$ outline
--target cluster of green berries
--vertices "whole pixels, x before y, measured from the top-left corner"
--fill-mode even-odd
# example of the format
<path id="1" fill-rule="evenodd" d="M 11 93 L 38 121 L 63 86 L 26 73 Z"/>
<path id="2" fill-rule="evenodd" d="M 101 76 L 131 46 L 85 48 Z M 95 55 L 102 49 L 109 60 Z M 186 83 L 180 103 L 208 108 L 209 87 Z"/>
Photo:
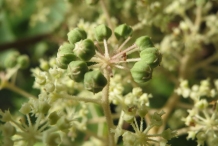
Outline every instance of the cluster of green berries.
<path id="1" fill-rule="evenodd" d="M 60 47 L 58 51 L 56 61 L 58 66 L 63 69 L 67 69 L 67 73 L 69 77 L 73 80 L 77 82 L 81 82 L 84 81 L 85 88 L 90 91 L 96 93 L 102 90 L 107 83 L 107 81 L 103 74 L 98 70 L 89 70 L 88 66 L 89 62 L 88 62 L 95 54 L 96 46 L 95 46 L 93 41 L 92 40 L 87 38 L 87 34 L 83 29 L 79 28 L 75 28 L 68 33 L 68 39 L 69 43 L 66 43 L 61 46 Z M 98 29 L 97 28 L 96 33 L 98 33 Z"/>
<path id="2" fill-rule="evenodd" d="M 123 62 L 122 57 L 122 51 L 113 50 L 112 56 L 110 56 L 108 48 L 106 41 L 110 38 L 112 34 L 112 29 L 103 24 L 97 26 L 94 30 L 95 36 L 97 42 L 94 43 L 92 40 L 87 38 L 87 34 L 84 30 L 80 28 L 76 28 L 72 30 L 67 34 L 69 43 L 64 43 L 59 49 L 57 55 L 56 62 L 59 67 L 66 70 L 69 77 L 73 80 L 77 82 L 83 82 L 86 89 L 95 93 L 100 92 L 104 87 L 107 83 L 107 80 L 100 70 L 96 70 L 92 69 L 93 65 L 98 65 L 98 68 L 105 69 L 116 67 L 116 63 Z M 143 83 L 151 79 L 152 75 L 153 68 L 159 65 L 161 60 L 161 55 L 158 50 L 153 44 L 148 36 L 145 36 L 138 38 L 132 48 L 127 49 L 123 51 L 127 53 L 133 49 L 140 50 L 140 58 L 138 58 L 139 61 L 135 63 L 131 70 L 130 70 L 134 80 L 138 83 Z M 114 29 L 114 34 L 117 39 L 122 41 L 124 40 L 128 40 L 132 34 L 132 28 L 125 24 L 121 24 Z M 96 43 L 100 43 L 104 44 L 105 50 L 104 54 L 101 54 L 98 50 Z"/>
<path id="3" fill-rule="evenodd" d="M 131 71 L 132 76 L 135 82 L 139 83 L 143 83 L 151 79 L 152 77 L 152 75 L 153 69 L 159 65 L 161 61 L 162 57 L 162 56 L 157 48 L 155 47 L 154 46 L 151 40 L 148 36 L 143 36 L 139 38 L 135 41 L 135 44 L 139 47 L 140 51 L 140 61 L 136 62 L 130 71 Z"/>
<path id="4" fill-rule="evenodd" d="M 29 65 L 29 57 L 26 55 L 21 55 L 18 51 L 14 50 L 9 50 L 7 51 L 2 53 L 1 56 L 1 60 L 0 58 L 1 64 L 0 62 L 0 67 L 7 68 L 19 67 L 20 69 L 24 69 L 28 67 Z"/>

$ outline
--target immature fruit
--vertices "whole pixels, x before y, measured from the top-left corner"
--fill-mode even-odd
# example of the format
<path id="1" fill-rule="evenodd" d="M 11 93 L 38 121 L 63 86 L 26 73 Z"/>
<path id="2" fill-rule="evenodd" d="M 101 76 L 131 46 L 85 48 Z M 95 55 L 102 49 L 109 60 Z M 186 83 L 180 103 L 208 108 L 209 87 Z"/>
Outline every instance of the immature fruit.
<path id="1" fill-rule="evenodd" d="M 74 50 L 74 45 L 72 44 L 65 43 L 61 46 L 60 47 L 58 51 L 56 61 L 58 66 L 63 69 L 66 69 L 68 65 L 71 61 L 75 60 L 78 58 L 74 55 L 73 48 Z"/>
<path id="2" fill-rule="evenodd" d="M 7 52 L 4 62 L 4 67 L 9 68 L 11 68 L 17 65 L 17 59 L 19 56 L 19 52 L 18 52 L 14 50 Z"/>
<path id="3" fill-rule="evenodd" d="M 119 25 L 119 26 L 115 28 L 114 32 L 117 39 L 121 39 L 121 38 L 125 39 L 132 34 L 132 28 L 129 26 L 125 24 L 123 24 Z"/>
<path id="4" fill-rule="evenodd" d="M 94 70 L 94 71 L 87 72 L 84 77 L 84 85 L 86 89 L 93 92 L 94 93 L 96 93 L 102 91 L 102 90 L 107 83 L 107 80 L 102 73 L 98 70 Z"/>
<path id="5" fill-rule="evenodd" d="M 29 65 L 29 57 L 26 55 L 22 55 L 17 58 L 17 64 L 21 67 L 19 68 L 24 69 L 28 67 Z"/>
<path id="6" fill-rule="evenodd" d="M 139 37 L 136 41 L 135 44 L 139 47 L 141 51 L 145 49 L 150 47 L 154 47 L 154 46 L 150 38 L 151 37 L 145 36 L 141 36 L 143 37 Z"/>
<path id="7" fill-rule="evenodd" d="M 97 26 L 94 31 L 95 32 L 95 36 L 97 41 L 103 41 L 105 38 L 106 40 L 111 36 L 112 32 L 110 28 L 103 24 L 102 24 L 98 26 Z"/>
<path id="8" fill-rule="evenodd" d="M 86 63 L 82 61 L 72 61 L 68 66 L 67 72 L 68 70 L 68 76 L 73 80 L 77 82 L 81 82 L 84 78 L 84 74 L 88 71 L 88 68 Z"/>
<path id="9" fill-rule="evenodd" d="M 135 82 L 139 83 L 143 83 L 151 79 L 152 77 L 152 71 L 153 71 L 151 67 L 147 64 L 143 61 L 145 60 L 141 60 L 137 62 L 136 62 L 130 71 L 131 71 L 132 76 Z"/>
<path id="10" fill-rule="evenodd" d="M 148 48 L 144 50 L 140 53 L 140 58 L 146 63 L 150 65 L 150 67 L 154 68 L 158 66 L 158 64 L 159 66 L 162 58 L 162 56 L 159 52 L 158 49 L 154 47 L 149 47 L 151 48 Z"/>
<path id="11" fill-rule="evenodd" d="M 95 54 L 95 48 L 96 48 L 92 40 L 88 39 L 84 39 L 86 40 L 83 40 L 77 43 L 76 44 L 74 51 L 75 55 L 81 59 L 81 60 L 85 61 L 89 61 Z"/>
<path id="12" fill-rule="evenodd" d="M 87 38 L 87 34 L 86 33 L 83 29 L 79 28 L 76 28 L 72 30 L 66 35 L 68 35 L 68 39 L 71 44 L 75 44 L 76 42 L 80 42 L 79 41 Z"/>

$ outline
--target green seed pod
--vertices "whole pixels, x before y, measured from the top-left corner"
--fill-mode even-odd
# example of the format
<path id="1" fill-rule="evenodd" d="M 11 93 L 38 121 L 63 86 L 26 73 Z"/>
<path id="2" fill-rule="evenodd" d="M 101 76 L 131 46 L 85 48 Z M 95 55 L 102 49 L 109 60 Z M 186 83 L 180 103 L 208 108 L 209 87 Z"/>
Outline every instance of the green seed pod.
<path id="1" fill-rule="evenodd" d="M 78 58 L 74 55 L 73 48 L 74 50 L 74 45 L 66 43 L 65 43 L 61 46 L 60 47 L 58 51 L 56 61 L 58 66 L 63 69 L 67 69 L 68 64 L 72 61 L 77 59 Z"/>
<path id="2" fill-rule="evenodd" d="M 17 65 L 17 59 L 19 56 L 19 52 L 14 50 L 9 50 L 11 51 L 7 52 L 4 60 L 4 67 L 9 68 L 11 68 Z"/>
<path id="3" fill-rule="evenodd" d="M 95 48 L 96 48 L 92 40 L 88 39 L 84 39 L 86 40 L 83 40 L 77 43 L 76 44 L 74 51 L 75 55 L 81 59 L 81 60 L 85 61 L 89 61 L 95 54 Z"/>
<path id="4" fill-rule="evenodd" d="M 86 3 L 89 5 L 93 5 L 97 4 L 99 0 L 86 0 Z"/>
<path id="5" fill-rule="evenodd" d="M 26 55 L 22 55 L 17 58 L 17 64 L 21 67 L 19 68 L 24 69 L 28 67 L 29 65 L 29 57 Z"/>
<path id="6" fill-rule="evenodd" d="M 132 28 L 129 26 L 125 24 L 123 24 L 119 25 L 119 26 L 115 28 L 114 32 L 116 37 L 118 40 L 122 38 L 125 39 L 132 34 Z"/>
<path id="7" fill-rule="evenodd" d="M 95 36 L 97 41 L 103 41 L 105 38 L 106 40 L 111 36 L 112 32 L 110 28 L 103 24 L 102 24 L 98 26 L 97 26 L 94 31 L 95 31 Z"/>
<path id="8" fill-rule="evenodd" d="M 73 80 L 77 82 L 81 82 L 84 78 L 84 74 L 88 71 L 88 68 L 86 63 L 82 61 L 72 61 L 68 66 L 67 72 L 68 70 L 68 76 Z"/>
<path id="9" fill-rule="evenodd" d="M 137 62 L 136 62 L 130 71 L 131 71 L 132 76 L 135 82 L 139 83 L 143 83 L 151 79 L 152 77 L 152 71 L 153 71 L 151 67 L 142 60 L 141 60 Z"/>
<path id="10" fill-rule="evenodd" d="M 143 37 L 139 37 L 135 42 L 135 43 L 139 48 L 141 51 L 149 47 L 154 47 L 154 46 L 150 38 L 151 37 L 145 36 L 141 36 Z"/>
<path id="11" fill-rule="evenodd" d="M 160 65 L 161 59 L 162 59 L 162 55 L 159 53 L 158 49 L 154 47 L 149 47 L 151 48 L 148 48 L 142 51 L 140 54 L 141 59 L 147 64 L 148 64 L 153 68 L 158 67 L 156 66 Z"/>
<path id="12" fill-rule="evenodd" d="M 76 28 L 72 30 L 67 34 L 68 36 L 68 40 L 71 44 L 75 44 L 76 42 L 80 42 L 79 41 L 87 38 L 87 34 L 86 33 L 83 29 L 79 28 Z"/>
<path id="13" fill-rule="evenodd" d="M 56 113 L 55 111 L 51 113 L 48 118 L 49 120 L 49 124 L 52 125 L 56 124 L 57 122 L 60 118 L 57 113 L 57 111 Z"/>
<path id="14" fill-rule="evenodd" d="M 94 70 L 94 71 L 87 72 L 84 77 L 84 85 L 86 89 L 93 92 L 94 93 L 96 93 L 102 91 L 102 90 L 107 83 L 107 80 L 102 73 L 98 70 Z"/>

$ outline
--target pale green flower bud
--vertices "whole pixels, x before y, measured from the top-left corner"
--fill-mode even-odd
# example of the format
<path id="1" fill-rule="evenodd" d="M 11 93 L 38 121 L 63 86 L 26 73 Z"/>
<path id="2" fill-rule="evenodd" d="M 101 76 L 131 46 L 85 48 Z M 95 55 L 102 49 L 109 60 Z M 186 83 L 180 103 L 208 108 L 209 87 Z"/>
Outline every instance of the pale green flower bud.
<path id="1" fill-rule="evenodd" d="M 43 140 L 45 144 L 46 142 L 46 146 L 56 146 L 60 145 L 61 141 L 61 138 L 59 134 L 58 133 L 44 132 L 43 136 Z"/>
<path id="2" fill-rule="evenodd" d="M 129 26 L 125 24 L 120 24 L 122 25 L 117 26 L 114 31 L 114 33 L 116 37 L 118 40 L 122 38 L 125 39 L 131 35 L 132 33 L 132 28 Z"/>
<path id="3" fill-rule="evenodd" d="M 140 97 L 143 93 L 141 88 L 140 87 L 136 87 L 132 89 L 132 92 L 134 96 Z"/>
<path id="4" fill-rule="evenodd" d="M 134 116 L 129 114 L 124 113 L 123 118 L 123 120 L 129 123 L 132 123 L 134 120 Z"/>
<path id="5" fill-rule="evenodd" d="M 9 110 L 4 112 L 3 113 L 0 109 L 0 114 L 2 117 L 1 116 L 1 121 L 6 122 L 8 122 L 12 120 L 12 118 Z"/>
<path id="6" fill-rule="evenodd" d="M 102 91 L 102 90 L 107 83 L 107 80 L 102 73 L 98 70 L 94 70 L 94 71 L 87 72 L 84 77 L 84 84 L 86 89 L 93 92 L 94 93 L 96 93 Z"/>
<path id="7" fill-rule="evenodd" d="M 13 136 L 16 132 L 16 129 L 8 122 L 6 122 L 1 128 L 3 136 L 5 137 L 9 137 Z"/>
<path id="8" fill-rule="evenodd" d="M 29 58 L 27 55 L 22 55 L 18 57 L 17 60 L 17 64 L 21 67 L 19 68 L 24 69 L 28 67 L 29 65 L 29 61 L 30 63 Z"/>
<path id="9" fill-rule="evenodd" d="M 52 125 L 56 124 L 57 122 L 60 118 L 57 113 L 57 111 L 56 113 L 55 111 L 51 113 L 48 118 L 49 120 L 49 124 Z"/>
<path id="10" fill-rule="evenodd" d="M 31 109 L 31 105 L 29 103 L 26 103 L 22 104 L 22 106 L 19 111 L 20 112 L 25 115 L 30 113 Z"/>
<path id="11" fill-rule="evenodd" d="M 87 34 L 86 33 L 83 29 L 79 28 L 76 28 L 72 30 L 66 35 L 68 35 L 68 39 L 71 44 L 75 44 L 76 42 L 80 42 L 79 41 L 87 38 Z"/>
<path id="12" fill-rule="evenodd" d="M 204 145 L 205 142 L 207 138 L 207 134 L 203 132 L 199 132 L 199 134 L 198 132 L 196 136 L 197 140 L 197 143 L 200 145 Z"/>
<path id="13" fill-rule="evenodd" d="M 162 118 L 160 117 L 165 113 L 162 111 L 159 113 L 155 112 L 152 116 L 151 121 L 152 124 L 156 126 L 161 126 L 163 122 Z"/>
<path id="14" fill-rule="evenodd" d="M 63 131 L 69 128 L 70 127 L 70 123 L 65 117 L 61 117 L 57 122 L 57 124 L 56 124 L 59 129 Z"/>
<path id="15" fill-rule="evenodd" d="M 161 133 L 163 134 L 161 134 L 164 139 L 169 140 L 176 136 L 176 132 L 173 131 L 169 129 L 166 130 Z"/>
<path id="16" fill-rule="evenodd" d="M 55 89 L 55 85 L 52 83 L 47 83 L 44 87 L 45 91 L 49 92 L 53 92 Z"/>
<path id="17" fill-rule="evenodd" d="M 150 38 L 151 37 L 145 36 L 141 36 L 143 37 L 139 37 L 135 42 L 135 43 L 139 48 L 141 51 L 145 49 L 150 47 L 154 47 L 154 46 Z"/>
<path id="18" fill-rule="evenodd" d="M 72 61 L 76 60 L 78 58 L 74 55 L 73 48 L 74 50 L 74 45 L 72 44 L 65 43 L 61 46 L 60 47 L 58 51 L 56 61 L 58 66 L 63 69 L 67 69 L 68 64 Z"/>
<path id="19" fill-rule="evenodd" d="M 145 106 L 140 106 L 137 111 L 137 113 L 140 117 L 144 118 L 142 117 L 146 117 L 145 116 L 148 112 L 148 107 L 144 105 Z"/>
<path id="20" fill-rule="evenodd" d="M 72 61 L 68 66 L 67 72 L 68 70 L 68 76 L 73 80 L 77 82 L 81 82 L 84 78 L 85 73 L 88 71 L 88 68 L 86 63 L 82 61 Z"/>
<path id="21" fill-rule="evenodd" d="M 99 0 L 85 0 L 88 5 L 93 5 L 97 4 Z"/>
<path id="22" fill-rule="evenodd" d="M 43 101 L 41 103 L 40 101 L 39 107 L 40 105 L 39 110 L 39 112 L 45 114 L 47 114 L 51 106 L 47 103 L 48 102 Z"/>
<path id="23" fill-rule="evenodd" d="M 130 71 L 135 82 L 139 83 L 143 83 L 150 80 L 152 77 L 152 71 L 153 71 L 151 67 L 142 60 L 141 60 L 137 62 L 136 62 Z"/>
<path id="24" fill-rule="evenodd" d="M 95 54 L 95 48 L 96 48 L 92 40 L 88 39 L 84 39 L 86 40 L 83 40 L 77 43 L 76 44 L 74 51 L 75 55 L 84 61 L 87 61 L 91 59 Z"/>
<path id="25" fill-rule="evenodd" d="M 112 32 L 110 28 L 103 24 L 102 24 L 98 26 L 97 26 L 94 31 L 95 31 L 95 36 L 97 41 L 103 41 L 105 38 L 106 40 L 111 36 Z"/>

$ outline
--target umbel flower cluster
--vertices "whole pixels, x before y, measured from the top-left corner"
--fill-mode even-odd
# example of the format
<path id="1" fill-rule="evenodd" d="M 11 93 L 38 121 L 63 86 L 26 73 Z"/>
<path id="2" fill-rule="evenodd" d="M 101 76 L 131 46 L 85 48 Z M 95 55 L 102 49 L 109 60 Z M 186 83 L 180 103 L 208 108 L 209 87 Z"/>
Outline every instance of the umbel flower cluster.
<path id="1" fill-rule="evenodd" d="M 40 93 L 37 99 L 33 97 L 28 102 L 23 104 L 19 111 L 26 116 L 16 119 L 11 115 L 9 111 L 0 111 L 1 121 L 5 123 L 2 128 L 4 139 L 3 146 L 14 145 L 26 145 L 30 146 L 39 143 L 43 143 L 49 146 L 59 145 L 61 144 L 68 145 L 78 138 L 78 131 L 85 133 L 89 133 L 89 126 L 90 114 L 94 114 L 93 108 L 96 108 L 96 104 L 102 107 L 106 121 L 108 131 L 106 135 L 102 133 L 96 137 L 90 138 L 90 143 L 94 144 L 103 145 L 105 137 L 111 146 L 116 145 L 119 137 L 122 137 L 124 145 L 150 145 L 154 144 L 167 145 L 168 140 L 175 137 L 175 133 L 169 129 L 157 134 L 150 132 L 154 128 L 162 125 L 162 119 L 163 111 L 149 114 L 149 98 L 153 97 L 143 92 L 141 88 L 136 87 L 129 93 L 124 96 L 123 93 L 124 87 L 118 84 L 122 82 L 120 74 L 116 74 L 116 69 L 122 70 L 131 76 L 128 82 L 144 83 L 152 78 L 153 69 L 159 65 L 161 61 L 161 55 L 148 36 L 143 36 L 136 39 L 135 43 L 129 47 L 123 49 L 131 38 L 132 32 L 132 28 L 125 24 L 120 25 L 114 29 L 113 34 L 123 44 L 115 48 L 107 42 L 112 34 L 112 29 L 103 24 L 96 27 L 94 31 L 96 40 L 88 39 L 85 31 L 81 28 L 76 28 L 72 30 L 67 34 L 69 42 L 62 44 L 58 50 L 56 58 L 51 58 L 50 61 L 41 60 L 40 68 L 31 69 L 35 78 L 34 87 L 40 89 Z M 118 112 L 120 116 L 118 125 L 114 125 L 111 111 L 110 110 L 110 103 L 117 105 Z M 122 128 L 123 123 L 128 123 L 133 127 L 134 132 Z M 139 52 L 139 58 L 130 58 L 132 52 Z M 151 121 L 147 123 L 146 129 L 143 125 L 147 115 Z M 138 124 L 136 116 L 140 116 L 140 124 Z M 99 129 L 103 124 L 98 124 Z M 94 104 L 89 104 L 85 102 L 96 103 Z"/>

